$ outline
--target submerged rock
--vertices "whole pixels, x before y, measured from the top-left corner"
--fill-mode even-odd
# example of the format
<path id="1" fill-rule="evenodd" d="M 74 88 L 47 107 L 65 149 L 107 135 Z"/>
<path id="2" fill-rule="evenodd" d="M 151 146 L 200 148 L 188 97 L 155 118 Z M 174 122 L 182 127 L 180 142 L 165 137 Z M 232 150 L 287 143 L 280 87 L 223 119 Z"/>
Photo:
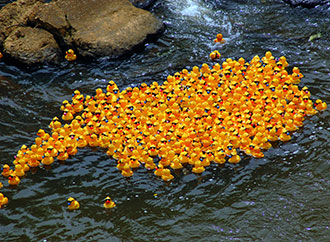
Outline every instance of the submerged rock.
<path id="1" fill-rule="evenodd" d="M 308 8 L 312 8 L 318 5 L 320 5 L 324 4 L 329 3 L 329 0 L 282 0 L 285 2 L 291 5 L 292 6 L 300 6 Z"/>
<path id="2" fill-rule="evenodd" d="M 38 0 L 19 0 L 4 7 L 0 12 L 0 47 L 3 46 L 4 53 L 16 60 L 24 64 L 53 63 L 64 57 L 65 51 L 70 48 L 74 49 L 78 56 L 83 57 L 107 57 L 114 58 L 128 53 L 138 46 L 144 43 L 148 38 L 156 35 L 162 32 L 164 28 L 164 24 L 149 12 L 139 8 L 134 7 L 128 0 L 59 0 L 48 3 L 43 3 Z"/>

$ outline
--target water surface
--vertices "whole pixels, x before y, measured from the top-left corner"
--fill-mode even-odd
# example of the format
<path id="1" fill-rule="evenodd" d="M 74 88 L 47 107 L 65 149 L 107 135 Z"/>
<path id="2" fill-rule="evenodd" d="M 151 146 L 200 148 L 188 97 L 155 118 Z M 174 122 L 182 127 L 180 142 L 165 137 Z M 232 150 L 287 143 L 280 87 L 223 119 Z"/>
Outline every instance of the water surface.
<path id="1" fill-rule="evenodd" d="M 286 143 L 281 143 L 267 151 L 262 159 L 244 157 L 239 165 L 227 164 L 223 167 L 211 166 L 201 175 L 177 173 L 172 183 L 166 183 L 141 168 L 128 180 L 124 179 L 115 167 L 115 161 L 111 159 L 100 149 L 82 149 L 62 165 L 55 163 L 51 170 L 39 169 L 35 174 L 29 173 L 16 189 L 9 188 L 5 179 L 0 179 L 6 185 L 1 191 L 10 199 L 9 204 L 0 211 L 0 241 L 7 241 L 155 241 L 193 240 L 222 241 L 329 241 L 330 156 L 329 151 L 330 115 L 328 110 L 307 119 L 302 129 L 294 133 L 292 140 Z M 304 75 L 300 87 L 307 86 L 310 90 L 313 100 L 319 98 L 330 104 L 330 6 L 326 5 L 313 9 L 293 8 L 279 1 L 211 1 L 185 0 L 181 1 L 168 0 L 159 2 L 150 10 L 165 22 L 167 30 L 156 42 L 148 44 L 141 50 L 119 61 L 96 60 L 91 63 L 65 63 L 58 67 L 44 67 L 34 71 L 26 71 L 0 62 L 0 164 L 11 163 L 15 154 L 22 144 L 31 146 L 39 128 L 49 131 L 48 124 L 54 116 L 62 116 L 59 108 L 63 100 L 70 99 L 73 91 L 78 88 L 84 95 L 94 95 L 95 88 L 104 88 L 109 80 L 114 80 L 121 89 L 144 82 L 165 81 L 166 75 L 204 63 L 213 64 L 207 57 L 212 50 L 218 49 L 222 55 L 221 62 L 227 58 L 251 60 L 255 54 L 261 56 L 269 49 L 275 57 L 286 56 L 291 68 L 297 65 Z M 66 210 L 66 199 L 71 195 L 81 203 L 81 210 L 71 212 Z M 117 204 L 116 208 L 109 212 L 103 210 L 102 201 L 109 194 Z M 213 44 L 213 40 L 218 32 L 222 32 L 227 42 L 220 46 Z M 321 33 L 322 37 L 309 42 L 310 35 Z M 1 6 L 10 1 L 1 0 Z"/>

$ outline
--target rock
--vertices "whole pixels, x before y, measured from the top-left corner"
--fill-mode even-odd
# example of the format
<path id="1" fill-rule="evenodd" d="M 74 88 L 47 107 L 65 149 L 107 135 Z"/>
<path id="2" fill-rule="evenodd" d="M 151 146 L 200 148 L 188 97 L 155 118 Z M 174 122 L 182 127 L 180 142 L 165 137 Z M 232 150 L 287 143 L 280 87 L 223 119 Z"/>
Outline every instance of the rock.
<path id="1" fill-rule="evenodd" d="M 52 34 L 42 29 L 37 28 L 25 27 L 19 27 L 12 31 L 9 35 L 4 42 L 4 53 L 9 56 L 16 61 L 28 65 L 39 63 L 54 63 L 59 62 L 59 57 L 61 54 L 59 47 Z"/>
<path id="2" fill-rule="evenodd" d="M 5 54 L 22 63 L 27 64 L 49 62 L 47 63 L 57 62 L 60 58 L 64 60 L 65 51 L 70 48 L 74 49 L 78 57 L 107 57 L 114 58 L 129 53 L 136 47 L 141 45 L 151 37 L 156 36 L 164 30 L 164 24 L 149 12 L 145 10 L 135 7 L 127 0 L 54 0 L 46 4 L 40 0 L 18 0 L 7 5 L 0 10 L 0 49 L 3 47 Z M 153 2 L 151 1 L 136 1 L 139 2 Z"/>
<path id="3" fill-rule="evenodd" d="M 100 0 L 96 1 L 90 0 L 60 0 L 48 3 L 43 7 L 31 18 L 31 22 L 47 30 L 55 35 L 60 44 L 77 50 L 77 54 L 84 57 L 116 57 L 125 54 L 130 51 L 136 46 L 142 44 L 149 36 L 159 34 L 163 29 L 163 23 L 161 22 L 149 12 L 135 7 L 127 0 Z"/>
<path id="4" fill-rule="evenodd" d="M 318 5 L 320 5 L 324 4 L 329 3 L 329 0 L 282 0 L 285 2 L 295 7 L 296 6 L 300 6 L 308 8 L 312 8 Z"/>
<path id="5" fill-rule="evenodd" d="M 146 9 L 150 8 L 156 1 L 157 0 L 130 0 L 130 1 L 134 6 L 139 8 Z"/>
<path id="6" fill-rule="evenodd" d="M 40 0 L 18 0 L 18 1 L 8 4 L 1 9 L 0 14 L 0 46 L 2 46 L 4 41 L 11 32 L 12 31 L 16 28 L 20 26 L 27 26 L 27 23 L 29 15 L 37 8 L 43 4 Z"/>

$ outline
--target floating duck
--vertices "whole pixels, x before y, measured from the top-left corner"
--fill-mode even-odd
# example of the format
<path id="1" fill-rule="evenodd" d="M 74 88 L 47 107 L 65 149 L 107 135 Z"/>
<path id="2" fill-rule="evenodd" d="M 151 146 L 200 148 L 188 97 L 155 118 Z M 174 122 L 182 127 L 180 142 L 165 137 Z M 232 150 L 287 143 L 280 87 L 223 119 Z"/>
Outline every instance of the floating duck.
<path id="1" fill-rule="evenodd" d="M 79 202 L 72 197 L 69 197 L 67 200 L 68 209 L 71 210 L 76 210 L 80 208 L 80 206 Z"/>
<path id="2" fill-rule="evenodd" d="M 214 38 L 214 42 L 217 43 L 225 43 L 225 39 L 224 41 L 223 36 L 220 32 L 219 35 L 218 33 L 215 40 Z"/>
<path id="3" fill-rule="evenodd" d="M 125 163 L 124 167 L 122 169 L 122 175 L 125 177 L 131 177 L 133 174 L 133 170 L 132 172 L 131 168 L 128 163 Z"/>
<path id="4" fill-rule="evenodd" d="M 210 54 L 210 58 L 213 60 L 218 59 L 221 57 L 221 53 L 220 55 L 219 51 L 215 50 L 216 51 L 212 51 Z"/>
<path id="5" fill-rule="evenodd" d="M 1 181 L 0 184 L 0 190 L 3 186 L 2 182 Z"/>
<path id="6" fill-rule="evenodd" d="M 170 172 L 170 170 L 166 168 L 167 169 L 163 169 L 161 177 L 164 181 L 169 181 L 173 179 L 174 177 Z"/>
<path id="7" fill-rule="evenodd" d="M 326 109 L 327 108 L 327 104 L 324 102 L 323 102 L 319 99 L 318 98 L 315 102 L 315 107 L 318 111 L 322 111 Z"/>
<path id="8" fill-rule="evenodd" d="M 8 198 L 6 197 L 1 193 L 0 194 L 0 208 L 1 208 L 8 203 Z"/>
<path id="9" fill-rule="evenodd" d="M 14 172 L 16 176 L 21 177 L 25 175 L 25 173 L 22 166 L 20 164 L 16 164 L 18 165 L 15 165 L 15 169 Z"/>
<path id="10" fill-rule="evenodd" d="M 3 55 L 0 51 L 0 59 L 4 58 L 3 57 Z"/>
<path id="11" fill-rule="evenodd" d="M 194 167 L 192 168 L 192 172 L 197 173 L 202 173 L 204 170 L 205 172 L 205 170 L 204 166 L 203 166 L 201 161 L 199 160 L 198 160 L 194 163 Z"/>
<path id="12" fill-rule="evenodd" d="M 66 52 L 65 59 L 69 61 L 73 61 L 76 60 L 77 57 L 75 53 L 74 54 L 74 50 L 70 49 L 67 51 Z"/>
<path id="13" fill-rule="evenodd" d="M 162 176 L 163 175 L 163 171 L 164 169 L 162 165 L 160 163 L 154 172 L 155 175 L 158 176 Z"/>
<path id="14" fill-rule="evenodd" d="M 9 180 L 8 181 L 9 185 L 13 185 L 14 186 L 19 184 L 20 182 L 20 178 L 15 174 L 10 174 L 8 177 Z"/>
<path id="15" fill-rule="evenodd" d="M 5 164 L 4 164 L 2 168 L 2 174 L 4 177 L 8 177 L 9 176 L 11 171 L 9 165 Z"/>
<path id="16" fill-rule="evenodd" d="M 109 209 L 110 209 L 116 206 L 116 205 L 108 195 L 104 200 L 105 200 L 104 205 L 103 203 L 104 207 L 104 208 Z"/>

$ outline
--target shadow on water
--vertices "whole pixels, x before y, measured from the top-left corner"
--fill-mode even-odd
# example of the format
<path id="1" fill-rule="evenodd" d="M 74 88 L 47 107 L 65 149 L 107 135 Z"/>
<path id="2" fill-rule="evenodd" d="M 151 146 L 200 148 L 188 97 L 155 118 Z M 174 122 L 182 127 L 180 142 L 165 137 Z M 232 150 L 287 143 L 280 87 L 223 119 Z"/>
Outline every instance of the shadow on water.
<path id="1" fill-rule="evenodd" d="M 6 179 L 0 178 L 5 186 L 1 191 L 9 198 L 9 204 L 0 211 L 0 239 L 19 241 L 117 241 L 126 240 L 141 241 L 150 240 L 167 241 L 178 240 L 243 241 L 296 241 L 301 240 L 326 241 L 329 236 L 329 222 L 326 215 L 330 213 L 328 201 L 330 187 L 329 180 L 329 110 L 306 119 L 303 128 L 293 134 L 292 140 L 286 143 L 279 143 L 265 153 L 265 158 L 257 159 L 244 156 L 239 165 L 226 164 L 222 167 L 211 166 L 200 176 L 184 171 L 177 173 L 173 182 L 165 183 L 151 172 L 141 169 L 137 170 L 131 179 L 124 179 L 115 167 L 115 160 L 111 159 L 100 149 L 85 148 L 62 164 L 55 163 L 51 169 L 37 169 L 33 175 L 30 171 L 17 188 L 8 188 Z M 15 154 L 22 144 L 31 145 L 39 128 L 49 131 L 48 125 L 53 117 L 62 115 L 59 108 L 63 100 L 70 99 L 73 91 L 78 88 L 84 95 L 94 95 L 96 88 L 104 88 L 109 80 L 114 80 L 121 89 L 142 83 L 163 82 L 167 76 L 185 68 L 189 69 L 204 62 L 214 64 L 208 58 L 210 51 L 218 49 L 222 56 L 221 62 L 228 58 L 237 59 L 242 56 L 248 61 L 255 55 L 263 56 L 270 49 L 275 57 L 286 56 L 291 68 L 297 65 L 304 75 L 300 87 L 308 85 L 313 100 L 320 98 L 329 104 L 330 54 L 329 39 L 330 27 L 330 14 L 328 5 L 312 9 L 292 8 L 280 1 L 218 1 L 184 0 L 179 6 L 175 0 L 157 1 L 151 11 L 165 22 L 167 29 L 157 41 L 147 44 L 137 52 L 119 61 L 96 60 L 92 63 L 64 63 L 58 67 L 46 67 L 31 71 L 26 71 L 0 62 L 0 153 L 1 164 L 11 163 Z M 66 198 L 74 196 L 82 204 L 79 211 L 66 211 Z M 102 206 L 103 200 L 109 194 L 118 206 L 110 211 L 105 211 Z M 212 42 L 218 32 L 222 32 L 227 42 L 220 46 Z M 321 37 L 310 42 L 310 36 L 319 33 Z M 0 1 L 1 6 L 9 1 Z"/>

